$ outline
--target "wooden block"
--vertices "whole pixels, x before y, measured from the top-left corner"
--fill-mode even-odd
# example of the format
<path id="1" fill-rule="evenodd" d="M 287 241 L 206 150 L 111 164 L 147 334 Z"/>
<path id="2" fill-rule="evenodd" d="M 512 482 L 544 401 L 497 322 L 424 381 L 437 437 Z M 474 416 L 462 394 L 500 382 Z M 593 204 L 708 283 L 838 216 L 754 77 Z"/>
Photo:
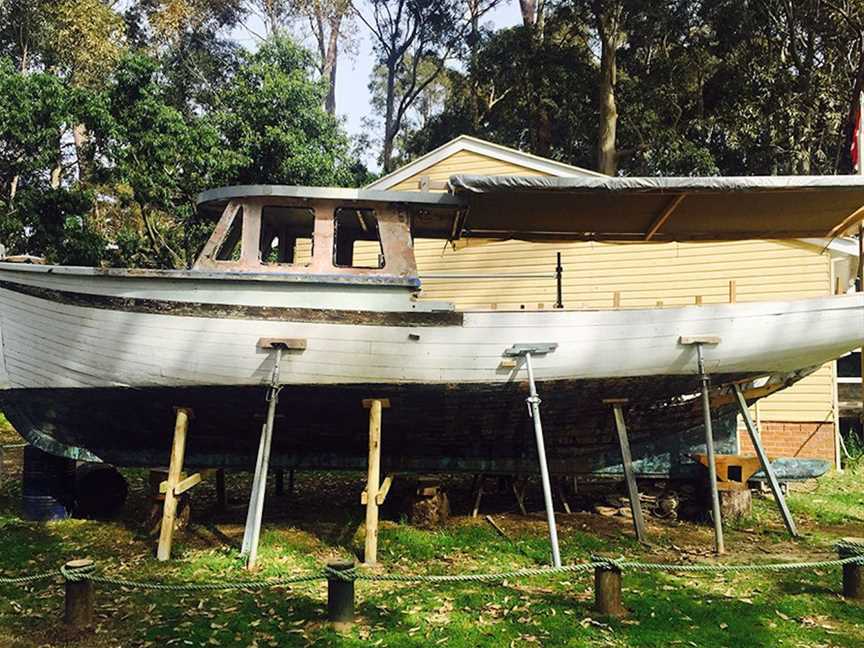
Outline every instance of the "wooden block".
<path id="1" fill-rule="evenodd" d="M 752 512 L 752 494 L 748 488 L 743 490 L 721 490 L 719 494 L 721 514 L 724 521 L 731 520 L 737 520 L 744 517 L 748 517 Z"/>
<path id="2" fill-rule="evenodd" d="M 699 336 L 679 336 L 679 344 L 684 345 L 702 344 L 715 345 L 720 343 L 722 338 L 720 336 L 712 335 L 703 335 Z"/>
<path id="3" fill-rule="evenodd" d="M 365 409 L 371 408 L 373 401 L 380 401 L 382 408 L 387 409 L 385 408 L 390 408 L 390 403 L 389 399 L 385 398 L 375 398 L 371 399 L 363 399 L 362 404 Z"/>
<path id="4" fill-rule="evenodd" d="M 257 345 L 259 349 L 272 349 L 281 348 L 286 350 L 299 351 L 305 350 L 307 347 L 307 339 L 278 338 L 259 338 Z"/>
<path id="5" fill-rule="evenodd" d="M 627 404 L 630 400 L 626 398 L 611 398 L 609 399 L 603 399 L 603 404 L 612 404 L 610 405 L 619 404 Z"/>
<path id="6" fill-rule="evenodd" d="M 511 369 L 517 367 L 517 361 L 512 358 L 503 358 L 499 364 L 499 368 L 504 369 Z"/>
<path id="7" fill-rule="evenodd" d="M 174 488 L 173 491 L 175 495 L 179 495 L 187 491 L 202 481 L 202 477 L 201 473 L 195 473 L 178 482 Z M 165 494 L 168 489 L 168 484 L 167 480 L 160 483 L 160 493 Z"/>
<path id="8" fill-rule="evenodd" d="M 383 481 L 379 490 L 376 500 L 379 506 L 383 504 L 391 487 L 394 477 L 393 475 L 387 475 Z"/>

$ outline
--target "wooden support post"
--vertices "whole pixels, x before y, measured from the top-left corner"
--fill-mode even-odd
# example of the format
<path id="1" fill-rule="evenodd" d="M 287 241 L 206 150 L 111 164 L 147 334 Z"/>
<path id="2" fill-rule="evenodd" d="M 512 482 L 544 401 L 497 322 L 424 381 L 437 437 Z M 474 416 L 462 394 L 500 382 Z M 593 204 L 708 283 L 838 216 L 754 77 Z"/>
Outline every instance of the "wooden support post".
<path id="1" fill-rule="evenodd" d="M 621 307 L 621 294 L 618 290 L 613 293 L 613 308 L 617 308 L 616 309 Z"/>
<path id="2" fill-rule="evenodd" d="M 331 574 L 328 578 L 328 618 L 337 632 L 343 632 L 350 629 L 354 621 L 354 609 L 355 581 L 343 579 Z M 335 560 L 328 562 L 328 568 L 334 571 L 347 571 L 355 567 L 353 561 Z"/>
<path id="3" fill-rule="evenodd" d="M 619 618 L 626 616 L 627 612 L 622 603 L 622 571 L 609 565 L 595 568 L 595 610 L 600 614 Z"/>
<path id="4" fill-rule="evenodd" d="M 185 446 L 189 420 L 192 416 L 192 409 L 180 407 L 176 409 L 175 427 L 168 474 L 157 555 L 158 561 L 166 561 L 170 559 L 178 497 L 174 489 L 180 481 L 185 453 Z"/>
<path id="5" fill-rule="evenodd" d="M 485 479 L 485 475 L 479 473 L 479 476 L 475 475 L 475 480 L 477 484 L 476 494 L 472 511 L 472 517 L 475 518 L 478 516 L 479 510 L 484 492 Z"/>
<path id="6" fill-rule="evenodd" d="M 518 476 L 514 476 L 511 487 L 520 511 L 523 516 L 528 516 L 527 510 L 525 504 L 525 495 L 528 481 L 527 477 L 522 479 L 520 483 Z"/>
<path id="7" fill-rule="evenodd" d="M 735 280 L 729 280 L 729 303 L 737 303 L 737 288 Z"/>
<path id="8" fill-rule="evenodd" d="M 797 529 L 773 469 L 752 420 L 744 397 L 740 385 L 736 383 L 733 388 L 739 410 L 763 470 L 768 478 L 770 487 L 788 532 L 794 537 L 798 537 Z"/>
<path id="9" fill-rule="evenodd" d="M 370 410 L 369 419 L 369 455 L 368 462 L 366 515 L 364 563 L 368 565 L 373 565 L 377 563 L 377 549 L 379 512 L 378 495 L 380 483 L 381 439 L 382 409 L 389 406 L 389 399 L 368 399 L 363 401 L 363 406 Z"/>
<path id="10" fill-rule="evenodd" d="M 227 501 L 225 479 L 225 469 L 218 469 L 216 472 L 216 480 L 215 482 L 217 506 L 219 510 L 225 510 L 227 507 Z"/>
<path id="11" fill-rule="evenodd" d="M 696 295 L 694 301 L 695 305 L 700 306 L 703 304 L 703 297 L 700 295 Z"/>
<path id="12" fill-rule="evenodd" d="M 92 626 L 94 621 L 94 591 L 93 582 L 88 579 L 74 581 L 67 579 L 65 583 L 64 623 L 75 628 L 86 628 Z M 65 564 L 67 569 L 80 569 L 93 566 L 93 561 L 87 559 L 71 560 Z"/>
<path id="13" fill-rule="evenodd" d="M 623 405 L 627 403 L 627 399 L 605 399 L 604 404 L 612 405 L 619 444 L 631 510 L 633 517 L 634 531 L 639 542 L 646 542 L 646 536 L 640 498 L 633 467 L 630 445 L 624 418 Z"/>
<path id="14" fill-rule="evenodd" d="M 843 564 L 843 597 L 850 599 L 864 601 L 864 564 L 859 563 Z M 850 558 L 856 556 L 864 556 L 864 539 L 856 538 L 845 538 L 846 544 L 841 543 L 840 547 L 838 547 L 838 557 L 841 559 Z M 861 549 L 857 548 L 859 545 Z"/>

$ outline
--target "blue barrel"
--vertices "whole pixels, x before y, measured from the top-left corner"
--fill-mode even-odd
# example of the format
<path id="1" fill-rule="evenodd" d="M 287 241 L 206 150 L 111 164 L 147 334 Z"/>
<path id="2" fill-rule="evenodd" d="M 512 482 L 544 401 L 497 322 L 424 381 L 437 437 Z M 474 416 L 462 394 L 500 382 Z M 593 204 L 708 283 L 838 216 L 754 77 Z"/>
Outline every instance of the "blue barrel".
<path id="1" fill-rule="evenodd" d="M 49 454 L 31 446 L 24 448 L 22 486 L 22 513 L 25 520 L 44 521 L 63 519 L 68 518 L 68 512 L 74 500 L 74 487 L 75 461 L 70 459 Z"/>

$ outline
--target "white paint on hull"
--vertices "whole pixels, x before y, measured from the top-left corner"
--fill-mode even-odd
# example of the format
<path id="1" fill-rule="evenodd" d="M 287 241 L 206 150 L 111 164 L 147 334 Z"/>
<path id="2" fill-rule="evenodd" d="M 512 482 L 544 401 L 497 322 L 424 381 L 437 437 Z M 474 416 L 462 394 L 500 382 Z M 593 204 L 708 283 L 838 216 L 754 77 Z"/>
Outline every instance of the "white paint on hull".
<path id="1" fill-rule="evenodd" d="M 661 309 L 599 311 L 465 312 L 463 326 L 389 326 L 212 318 L 131 312 L 69 305 L 0 288 L 0 321 L 3 355 L 0 361 L 0 387 L 13 389 L 225 385 L 255 385 L 269 381 L 271 357 L 255 345 L 260 337 L 306 338 L 306 352 L 285 354 L 281 377 L 284 384 L 492 383 L 513 380 L 516 372 L 499 368 L 503 351 L 513 343 L 558 342 L 558 350 L 535 361 L 537 380 L 605 378 L 695 373 L 695 351 L 677 344 L 680 335 L 720 335 L 723 343 L 706 349 L 707 366 L 712 373 L 776 373 L 817 365 L 860 345 L 864 332 L 864 295 L 835 296 L 816 299 Z M 229 281 L 75 275 L 0 270 L 0 280 L 29 286 L 117 297 L 222 304 L 376 311 L 412 311 L 415 304 L 407 288 L 264 283 Z"/>

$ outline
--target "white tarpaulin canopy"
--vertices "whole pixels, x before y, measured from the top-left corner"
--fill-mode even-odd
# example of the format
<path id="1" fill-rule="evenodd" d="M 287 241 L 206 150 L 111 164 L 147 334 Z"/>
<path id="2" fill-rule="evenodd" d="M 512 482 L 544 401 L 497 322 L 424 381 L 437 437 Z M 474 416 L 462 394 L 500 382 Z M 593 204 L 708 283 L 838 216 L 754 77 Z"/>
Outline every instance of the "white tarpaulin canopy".
<path id="1" fill-rule="evenodd" d="M 581 176 L 577 177 L 483 176 L 459 175 L 450 178 L 450 190 L 470 207 L 459 226 L 463 236 L 500 239 L 545 240 L 675 241 L 762 239 L 830 238 L 844 234 L 864 218 L 864 176 L 675 177 L 655 178 Z"/>

